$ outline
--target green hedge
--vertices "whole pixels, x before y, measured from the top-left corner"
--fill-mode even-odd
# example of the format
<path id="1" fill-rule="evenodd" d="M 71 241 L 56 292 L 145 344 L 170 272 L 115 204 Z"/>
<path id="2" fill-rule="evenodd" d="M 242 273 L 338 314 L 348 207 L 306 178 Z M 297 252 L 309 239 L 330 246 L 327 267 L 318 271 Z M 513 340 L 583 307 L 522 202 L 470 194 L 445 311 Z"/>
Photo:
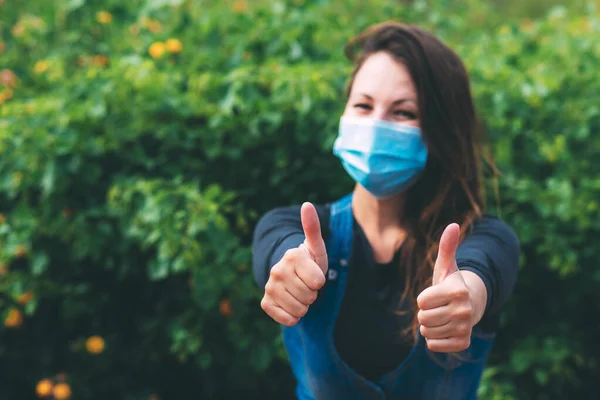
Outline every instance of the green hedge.
<path id="1" fill-rule="evenodd" d="M 502 216 L 516 229 L 522 243 L 522 267 L 517 288 L 503 316 L 502 325 L 480 393 L 484 399 L 584 397 L 600 371 L 599 328 L 593 317 L 600 315 L 600 250 L 595 244 L 600 235 L 600 83 L 597 72 L 600 61 L 600 19 L 597 11 L 578 18 L 559 8 L 540 20 L 501 21 L 482 1 L 417 3 L 380 0 L 200 1 L 166 0 L 75 0 L 56 2 L 28 0 L 26 8 L 18 2 L 0 2 L 0 307 L 5 324 L 0 330 L 0 397 L 22 400 L 50 390 L 44 379 L 51 379 L 59 399 L 69 387 L 76 399 L 164 399 L 272 397 L 285 399 L 293 385 L 276 326 L 259 308 L 260 295 L 252 280 L 249 246 L 253 227 L 260 215 L 273 207 L 305 201 L 327 202 L 351 190 L 352 185 L 331 150 L 344 100 L 343 88 L 351 68 L 341 55 L 345 41 L 372 23 L 393 18 L 420 24 L 442 37 L 464 58 L 472 78 L 478 109 L 487 126 L 502 175 L 500 180 Z"/>

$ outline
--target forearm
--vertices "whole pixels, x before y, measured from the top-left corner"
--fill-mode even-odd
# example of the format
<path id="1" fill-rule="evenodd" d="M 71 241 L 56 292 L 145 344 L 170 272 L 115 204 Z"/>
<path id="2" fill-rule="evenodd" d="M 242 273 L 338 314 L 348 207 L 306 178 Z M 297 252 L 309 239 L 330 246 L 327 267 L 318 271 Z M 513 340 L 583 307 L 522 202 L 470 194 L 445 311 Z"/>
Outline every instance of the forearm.
<path id="1" fill-rule="evenodd" d="M 457 251 L 456 259 L 458 267 L 461 271 L 469 271 L 478 276 L 485 284 L 487 299 L 483 312 L 486 316 L 482 319 L 487 320 L 487 316 L 497 316 L 512 293 L 516 280 L 519 262 L 519 243 L 515 234 L 509 226 L 500 220 L 489 217 L 477 222 L 472 233 L 467 236 Z"/>
<path id="2" fill-rule="evenodd" d="M 299 247 L 304 241 L 305 237 L 303 233 L 293 233 L 295 234 L 290 234 L 281 240 L 274 248 L 271 255 L 267 261 L 267 275 L 271 268 L 278 262 L 282 259 L 287 250 Z"/>
<path id="3" fill-rule="evenodd" d="M 274 242 L 262 241 L 253 245 L 253 265 L 255 280 L 261 289 L 265 286 L 269 276 L 271 268 L 278 262 L 279 262 L 287 250 L 298 247 L 304 240 L 304 234 L 289 234 L 285 237 L 279 239 Z"/>

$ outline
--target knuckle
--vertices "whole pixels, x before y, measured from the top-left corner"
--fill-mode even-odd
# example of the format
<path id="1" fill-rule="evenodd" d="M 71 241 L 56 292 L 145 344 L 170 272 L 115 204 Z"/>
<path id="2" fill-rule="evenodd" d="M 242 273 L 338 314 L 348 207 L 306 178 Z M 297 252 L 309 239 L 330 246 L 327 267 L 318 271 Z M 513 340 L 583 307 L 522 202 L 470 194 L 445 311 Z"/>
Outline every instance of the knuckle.
<path id="1" fill-rule="evenodd" d="M 289 263 L 294 263 L 298 261 L 299 255 L 299 249 L 295 248 L 291 249 L 289 249 L 284 253 L 283 260 Z"/>
<path id="2" fill-rule="evenodd" d="M 269 280 L 266 285 L 265 288 L 265 294 L 272 297 L 276 294 L 276 285 L 270 280 Z"/>
<path id="3" fill-rule="evenodd" d="M 425 291 L 424 290 L 417 298 L 417 305 L 420 310 L 422 310 L 426 308 L 426 306 L 428 298 L 428 293 Z"/>
<path id="4" fill-rule="evenodd" d="M 299 265 L 299 269 L 298 274 L 306 285 L 312 290 L 318 290 L 326 284 L 326 279 L 324 274 L 316 264 L 311 265 L 302 263 Z"/>
<path id="5" fill-rule="evenodd" d="M 460 340 L 459 345 L 460 349 L 457 351 L 462 351 L 468 349 L 470 346 L 470 337 L 466 337 L 466 338 Z"/>
<path id="6" fill-rule="evenodd" d="M 317 300 L 318 294 L 318 292 L 316 291 L 309 291 L 311 292 L 307 295 L 307 299 L 311 305 L 313 303 Z"/>
<path id="7" fill-rule="evenodd" d="M 326 284 L 326 279 L 324 274 L 322 274 L 320 270 L 319 270 L 314 279 L 313 278 L 314 290 L 317 290 L 324 286 L 325 282 Z"/>
<path id="8" fill-rule="evenodd" d="M 308 312 L 308 308 L 310 308 L 306 305 L 302 304 L 299 308 L 298 312 L 298 316 L 300 317 L 304 316 Z"/>
<path id="9" fill-rule="evenodd" d="M 274 316 L 272 315 L 274 307 L 272 303 L 266 299 L 266 296 L 261 302 L 261 307 L 264 312 L 268 315 L 272 317 Z"/>
<path id="10" fill-rule="evenodd" d="M 418 313 L 417 319 L 418 318 L 420 324 L 425 326 L 425 327 L 433 325 L 435 322 L 435 318 L 431 316 L 432 315 L 427 313 L 422 310 Z"/>
<path id="11" fill-rule="evenodd" d="M 285 326 L 286 326 L 290 327 L 295 325 L 298 321 L 299 319 L 295 317 L 291 316 L 287 316 L 287 317 L 282 318 L 282 320 L 277 322 Z"/>
<path id="12" fill-rule="evenodd" d="M 451 295 L 454 299 L 461 300 L 469 297 L 469 292 L 467 288 L 463 286 L 460 287 L 452 289 L 451 294 Z"/>
<path id="13" fill-rule="evenodd" d="M 466 337 L 468 338 L 470 336 L 471 330 L 468 326 L 469 325 L 461 325 L 456 328 L 456 330 L 457 334 L 462 337 Z"/>
<path id="14" fill-rule="evenodd" d="M 286 274 L 286 268 L 284 268 L 285 265 L 280 263 L 276 265 L 271 269 L 270 273 L 270 277 L 274 279 L 275 280 L 283 280 Z"/>
<path id="15" fill-rule="evenodd" d="M 440 347 L 439 346 L 436 342 L 428 341 L 427 344 L 428 349 L 434 352 L 438 352 L 440 351 Z"/>
<path id="16" fill-rule="evenodd" d="M 454 317 L 455 319 L 464 320 L 469 320 L 471 319 L 473 315 L 473 311 L 471 306 L 469 305 L 467 306 L 458 308 L 454 313 Z"/>

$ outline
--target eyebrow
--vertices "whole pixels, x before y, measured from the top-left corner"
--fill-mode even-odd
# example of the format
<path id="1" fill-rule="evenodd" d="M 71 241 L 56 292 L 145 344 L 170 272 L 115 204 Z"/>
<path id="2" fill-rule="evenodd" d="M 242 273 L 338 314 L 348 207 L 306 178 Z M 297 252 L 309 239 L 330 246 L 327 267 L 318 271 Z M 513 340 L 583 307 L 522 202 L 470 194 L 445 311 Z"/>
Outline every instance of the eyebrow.
<path id="1" fill-rule="evenodd" d="M 396 100 L 391 104 L 395 105 L 399 105 L 405 102 L 411 101 L 416 103 L 416 100 L 411 98 L 403 98 Z M 369 100 L 373 100 L 373 98 L 371 95 L 364 93 L 359 93 L 359 95 L 363 96 L 369 99 Z"/>

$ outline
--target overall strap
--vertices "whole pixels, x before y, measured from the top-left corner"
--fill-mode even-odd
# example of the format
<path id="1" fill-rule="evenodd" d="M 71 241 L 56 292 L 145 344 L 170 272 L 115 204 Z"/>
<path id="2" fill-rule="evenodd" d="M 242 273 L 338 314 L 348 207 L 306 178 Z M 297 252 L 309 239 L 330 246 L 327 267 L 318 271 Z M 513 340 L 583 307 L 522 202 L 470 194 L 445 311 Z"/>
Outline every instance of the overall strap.
<path id="1" fill-rule="evenodd" d="M 352 202 L 353 194 L 351 193 L 332 203 L 331 208 L 329 226 L 329 236 L 327 242 L 327 246 L 330 268 L 337 269 L 338 265 L 341 267 L 347 267 L 351 255 L 353 234 L 353 223 Z"/>

